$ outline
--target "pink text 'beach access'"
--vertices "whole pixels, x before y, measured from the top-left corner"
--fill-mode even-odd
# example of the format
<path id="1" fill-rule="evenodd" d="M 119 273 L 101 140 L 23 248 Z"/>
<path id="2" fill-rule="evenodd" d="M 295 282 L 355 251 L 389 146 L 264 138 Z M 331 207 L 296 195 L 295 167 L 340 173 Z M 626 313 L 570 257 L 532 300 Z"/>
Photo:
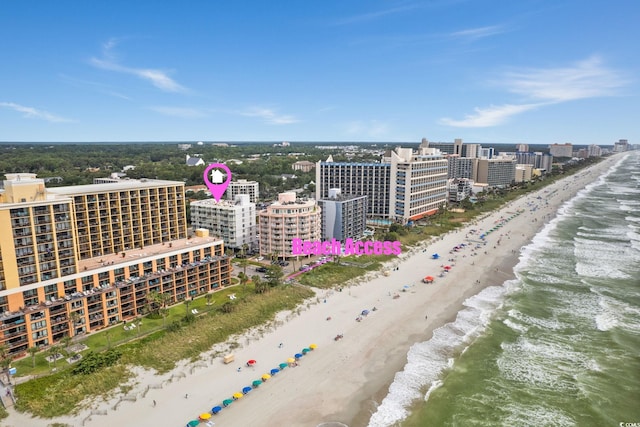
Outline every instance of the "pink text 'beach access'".
<path id="1" fill-rule="evenodd" d="M 401 241 L 354 241 L 350 238 L 345 240 L 344 249 L 343 248 L 341 242 L 335 239 L 328 241 L 304 241 L 300 239 L 292 239 L 292 255 L 342 255 L 346 256 L 351 255 L 401 255 Z"/>

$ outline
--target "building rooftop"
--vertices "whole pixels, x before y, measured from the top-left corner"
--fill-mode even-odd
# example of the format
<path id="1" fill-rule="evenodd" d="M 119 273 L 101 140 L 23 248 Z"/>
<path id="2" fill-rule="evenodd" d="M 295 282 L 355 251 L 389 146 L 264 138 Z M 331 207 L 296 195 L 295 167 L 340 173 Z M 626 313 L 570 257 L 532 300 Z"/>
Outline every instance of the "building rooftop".
<path id="1" fill-rule="evenodd" d="M 81 185 L 62 187 L 47 188 L 48 193 L 56 194 L 62 196 L 68 196 L 80 194 L 89 194 L 137 189 L 172 186 L 184 186 L 184 182 L 180 181 L 159 180 L 142 178 L 138 180 L 132 179 L 117 182 L 94 184 Z"/>
<path id="2" fill-rule="evenodd" d="M 129 263 L 149 257 L 154 257 L 158 255 L 167 254 L 174 252 L 179 253 L 192 247 L 206 243 L 212 243 L 218 241 L 222 244 L 222 238 L 210 236 L 208 237 L 196 237 L 180 239 L 158 244 L 130 249 L 120 253 L 101 256 L 80 260 L 78 264 L 80 273 L 114 265 Z M 121 253 L 125 254 L 124 258 Z"/>

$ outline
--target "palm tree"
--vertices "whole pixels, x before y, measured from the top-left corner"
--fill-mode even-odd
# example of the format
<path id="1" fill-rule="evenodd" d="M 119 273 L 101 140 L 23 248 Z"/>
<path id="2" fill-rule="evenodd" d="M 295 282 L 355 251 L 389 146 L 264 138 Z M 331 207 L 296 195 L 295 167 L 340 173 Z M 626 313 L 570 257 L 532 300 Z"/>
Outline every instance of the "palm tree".
<path id="1" fill-rule="evenodd" d="M 60 341 L 60 342 L 68 353 L 69 350 L 68 349 L 70 345 L 72 340 L 70 336 L 69 335 L 65 335 Z"/>
<path id="2" fill-rule="evenodd" d="M 104 333 L 105 333 L 105 337 L 107 341 L 107 348 L 110 349 L 110 338 L 111 330 L 105 330 Z"/>
<path id="3" fill-rule="evenodd" d="M 79 313 L 77 312 L 71 312 L 69 316 L 69 337 L 71 337 L 75 335 L 75 325 L 79 322 L 81 317 Z"/>
<path id="4" fill-rule="evenodd" d="M 7 383 L 10 384 L 9 368 L 12 362 L 12 357 L 9 351 L 9 347 L 3 343 L 0 347 L 0 367 L 2 368 L 2 372 L 6 375 Z"/>
<path id="5" fill-rule="evenodd" d="M 245 273 L 241 272 L 238 274 L 238 278 L 240 281 L 241 286 L 242 284 L 243 290 L 243 295 L 246 295 L 246 285 L 249 281 L 250 280 L 248 276 Z"/>
<path id="6" fill-rule="evenodd" d="M 39 349 L 37 349 L 39 348 L 34 346 L 28 348 L 27 351 L 32 357 L 32 367 L 35 368 L 35 361 L 36 357 L 35 357 Z"/>
<path id="7" fill-rule="evenodd" d="M 57 356 L 59 352 L 59 346 L 54 344 L 50 346 L 47 352 L 51 357 L 53 359 L 54 369 L 56 366 L 57 360 Z"/>

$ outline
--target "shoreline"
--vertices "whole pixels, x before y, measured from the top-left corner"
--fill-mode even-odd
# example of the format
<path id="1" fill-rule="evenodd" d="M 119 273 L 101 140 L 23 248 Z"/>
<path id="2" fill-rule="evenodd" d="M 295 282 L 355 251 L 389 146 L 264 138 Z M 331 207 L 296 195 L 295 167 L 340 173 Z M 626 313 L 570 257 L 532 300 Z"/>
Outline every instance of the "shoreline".
<path id="1" fill-rule="evenodd" d="M 212 355 L 215 349 L 225 348 L 226 344 L 217 345 L 195 364 L 181 363 L 168 374 L 161 376 L 145 371 L 136 378 L 137 382 L 129 393 L 136 400 L 119 402 L 115 397 L 75 416 L 55 419 L 38 419 L 12 411 L 2 424 L 11 427 L 20 425 L 45 426 L 55 421 L 89 427 L 105 427 L 115 425 L 155 426 L 160 425 L 184 425 L 269 370 L 311 343 L 318 344 L 318 349 L 301 358 L 299 367 L 286 369 L 239 401 L 211 418 L 220 426 L 242 425 L 265 426 L 279 425 L 312 427 L 325 422 L 337 421 L 352 427 L 366 426 L 372 414 L 387 394 L 397 372 L 401 371 L 407 362 L 407 352 L 414 343 L 429 340 L 436 329 L 454 321 L 467 299 L 489 286 L 500 285 L 515 276 L 513 269 L 519 261 L 520 251 L 556 215 L 558 208 L 587 184 L 594 181 L 613 164 L 616 157 L 612 156 L 591 167 L 511 202 L 502 208 L 429 242 L 392 261 L 400 267 L 386 278 L 381 273 L 366 275 L 367 279 L 338 291 L 316 290 L 316 296 L 301 306 L 299 313 L 279 315 L 271 326 L 257 328 L 240 337 L 231 338 L 241 344 L 235 351 L 236 362 L 226 366 Z M 472 257 L 467 249 L 458 253 L 451 272 L 429 285 L 419 282 L 427 273 L 436 276 L 441 265 L 449 263 L 451 248 L 467 239 L 478 240 L 476 235 L 468 238 L 465 229 L 486 230 L 488 225 L 523 208 L 525 212 L 516 216 L 486 238 L 489 242 Z M 535 197 L 554 190 L 547 204 L 534 213 L 526 209 L 528 201 L 536 201 Z M 358 323 L 354 319 L 362 310 L 378 308 Z M 243 361 L 254 358 L 258 361 L 258 368 L 245 368 Z M 438 261 L 430 258 L 435 251 L 443 256 Z M 342 340 L 334 341 L 333 337 L 339 333 L 345 334 Z"/>

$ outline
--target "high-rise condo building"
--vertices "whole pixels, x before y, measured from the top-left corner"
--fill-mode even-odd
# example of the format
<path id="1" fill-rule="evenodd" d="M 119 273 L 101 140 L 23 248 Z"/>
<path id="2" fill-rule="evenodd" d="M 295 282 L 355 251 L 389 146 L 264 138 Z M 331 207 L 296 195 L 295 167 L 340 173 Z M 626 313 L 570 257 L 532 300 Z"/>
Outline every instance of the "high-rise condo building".
<path id="1" fill-rule="evenodd" d="M 212 235 L 220 237 L 224 242 L 226 247 L 237 249 L 245 248 L 250 249 L 257 243 L 256 232 L 256 208 L 255 203 L 250 202 L 250 196 L 245 194 L 238 194 L 234 201 L 209 199 L 190 202 L 192 228 L 204 228 L 209 230 Z"/>
<path id="2" fill-rule="evenodd" d="M 167 294 L 170 304 L 221 288 L 229 284 L 231 268 L 229 260 L 225 255 L 222 240 L 215 238 L 188 238 L 184 202 L 184 183 L 180 182 L 151 180 L 129 180 L 113 183 L 45 189 L 44 181 L 33 174 L 7 174 L 0 196 L 0 344 L 6 345 L 13 356 L 23 354 L 28 347 L 50 345 L 66 336 L 73 337 L 136 318 L 145 313 L 150 292 Z"/>
<path id="3" fill-rule="evenodd" d="M 318 162 L 316 170 L 316 199 L 328 198 L 329 188 L 340 188 L 344 194 L 367 196 L 367 216 L 372 219 L 387 219 L 405 223 L 434 213 L 447 201 L 447 160 L 438 149 L 421 146 L 416 150 L 399 148 L 386 152 L 379 163 L 334 162 L 330 156 L 325 162 Z"/>
<path id="4" fill-rule="evenodd" d="M 313 199 L 297 199 L 295 193 L 291 192 L 278 194 L 278 200 L 259 213 L 259 242 L 261 255 L 272 255 L 284 258 L 293 256 L 292 251 L 292 239 L 299 239 L 306 241 L 317 241 L 321 239 L 321 210 Z"/>
<path id="5" fill-rule="evenodd" d="M 357 241 L 363 237 L 366 227 L 367 196 L 358 196 L 342 195 L 340 189 L 330 189 L 328 197 L 318 201 L 322 214 L 322 240 L 330 240 L 335 239 L 343 243 L 349 238 Z"/>
<path id="6" fill-rule="evenodd" d="M 259 183 L 255 181 L 249 181 L 245 179 L 241 179 L 236 181 L 231 181 L 228 186 L 225 193 L 228 200 L 235 200 L 237 195 L 245 194 L 249 196 L 249 201 L 256 204 L 259 199 Z"/>

